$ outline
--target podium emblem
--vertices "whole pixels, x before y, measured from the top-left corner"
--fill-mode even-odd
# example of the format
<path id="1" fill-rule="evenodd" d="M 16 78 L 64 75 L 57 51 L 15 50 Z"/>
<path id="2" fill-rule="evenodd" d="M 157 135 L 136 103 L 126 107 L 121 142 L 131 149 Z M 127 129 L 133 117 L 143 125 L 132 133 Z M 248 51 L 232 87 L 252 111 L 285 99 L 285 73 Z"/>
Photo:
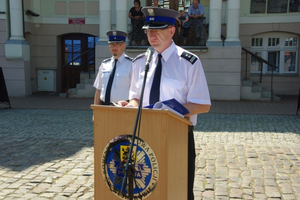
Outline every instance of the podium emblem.
<path id="1" fill-rule="evenodd" d="M 133 191 L 134 199 L 144 199 L 150 195 L 154 190 L 158 181 L 159 175 L 159 168 L 157 159 L 153 151 L 149 145 L 144 141 L 140 138 L 136 137 L 132 152 L 131 161 L 134 165 L 131 175 L 133 179 Z M 125 193 L 121 193 L 122 182 L 124 177 L 125 169 L 126 162 L 129 156 L 129 151 L 131 143 L 132 135 L 122 135 L 115 138 L 108 143 L 103 152 L 102 157 L 101 163 L 102 173 L 105 181 L 110 190 L 121 199 L 129 199 L 128 182 Z"/>

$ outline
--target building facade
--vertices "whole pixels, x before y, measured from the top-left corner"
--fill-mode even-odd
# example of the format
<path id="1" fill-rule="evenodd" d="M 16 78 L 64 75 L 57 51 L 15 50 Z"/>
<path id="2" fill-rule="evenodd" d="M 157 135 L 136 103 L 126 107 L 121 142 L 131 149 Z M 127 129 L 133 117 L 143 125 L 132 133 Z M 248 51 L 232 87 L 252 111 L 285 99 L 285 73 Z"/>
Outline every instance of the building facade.
<path id="1" fill-rule="evenodd" d="M 64 0 L 0 0 L 0 67 L 2 67 L 9 96 L 27 96 L 38 91 L 48 91 L 59 92 L 81 97 L 91 97 L 94 93 L 92 83 L 102 60 L 111 56 L 108 47 L 106 32 L 112 29 L 124 30 L 130 34 L 132 30 L 128 12 L 133 5 L 133 1 L 125 0 Z M 205 26 L 202 30 L 202 36 L 203 42 L 201 46 L 185 46 L 185 48 L 199 56 L 202 62 L 208 83 L 211 96 L 211 99 L 216 100 L 265 99 L 260 95 L 263 90 L 271 91 L 276 95 L 297 95 L 300 87 L 299 53 L 300 19 L 299 0 L 200 0 L 204 8 Z M 159 0 L 159 6 L 167 8 L 186 11 L 192 0 Z M 133 57 L 139 54 L 145 52 L 148 46 L 132 46 L 128 37 L 126 53 Z M 151 0 L 141 0 L 141 7 L 153 5 Z M 260 94 L 253 93 L 253 87 L 258 85 Z M 263 58 L 266 62 L 260 63 L 256 56 Z M 270 63 L 278 68 L 273 68 L 265 63 Z M 176 44 L 178 38 L 174 37 Z M 248 53 L 244 49 L 248 50 L 252 55 Z M 193 40 L 192 34 L 189 39 Z"/>

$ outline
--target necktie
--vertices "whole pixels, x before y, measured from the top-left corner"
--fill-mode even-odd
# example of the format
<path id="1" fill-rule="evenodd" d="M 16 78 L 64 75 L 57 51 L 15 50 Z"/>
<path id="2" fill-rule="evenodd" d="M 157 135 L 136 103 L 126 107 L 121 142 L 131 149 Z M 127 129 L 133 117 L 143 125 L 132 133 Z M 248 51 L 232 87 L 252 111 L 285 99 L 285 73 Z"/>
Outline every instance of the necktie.
<path id="1" fill-rule="evenodd" d="M 158 62 L 156 67 L 156 71 L 155 72 L 153 81 L 150 93 L 149 103 L 152 104 L 153 104 L 159 101 L 160 93 L 160 85 L 161 79 L 162 65 L 161 61 L 162 55 L 160 54 L 158 54 Z"/>
<path id="2" fill-rule="evenodd" d="M 116 66 L 118 59 L 115 59 L 115 64 L 110 74 L 110 75 L 107 86 L 105 96 L 105 100 L 104 105 L 110 105 L 111 101 L 110 103 L 111 91 L 112 85 L 116 69 Z"/>

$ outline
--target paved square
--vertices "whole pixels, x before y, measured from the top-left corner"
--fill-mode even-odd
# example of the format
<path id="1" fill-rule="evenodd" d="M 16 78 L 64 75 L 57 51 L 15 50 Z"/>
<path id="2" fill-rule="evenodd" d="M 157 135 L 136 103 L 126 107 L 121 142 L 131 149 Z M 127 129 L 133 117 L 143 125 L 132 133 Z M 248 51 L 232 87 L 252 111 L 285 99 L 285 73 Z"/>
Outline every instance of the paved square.
<path id="1" fill-rule="evenodd" d="M 196 199 L 300 199 L 300 117 L 291 115 L 263 115 L 241 114 L 218 114 L 211 113 L 198 115 L 198 123 L 195 129 L 195 137 L 197 152 L 196 177 L 194 190 Z M 94 193 L 94 168 L 93 135 L 92 110 L 72 110 L 0 109 L 0 199 L 93 199 Z"/>

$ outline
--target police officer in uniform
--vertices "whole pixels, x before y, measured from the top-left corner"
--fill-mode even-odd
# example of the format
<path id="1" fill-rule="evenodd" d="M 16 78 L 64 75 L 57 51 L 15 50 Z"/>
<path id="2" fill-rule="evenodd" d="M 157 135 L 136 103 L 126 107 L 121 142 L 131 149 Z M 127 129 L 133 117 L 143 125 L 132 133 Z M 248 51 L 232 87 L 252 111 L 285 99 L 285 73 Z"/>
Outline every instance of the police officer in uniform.
<path id="1" fill-rule="evenodd" d="M 109 47 L 112 57 L 104 60 L 99 68 L 98 74 L 93 85 L 96 89 L 94 100 L 94 105 L 111 105 L 113 102 L 117 102 L 121 100 L 128 100 L 129 91 L 131 80 L 131 70 L 132 58 L 128 56 L 124 53 L 126 46 L 126 41 L 127 33 L 122 31 L 112 30 L 107 32 Z"/>
<path id="2" fill-rule="evenodd" d="M 186 107 L 191 112 L 185 116 L 195 125 L 197 121 L 197 114 L 208 112 L 211 104 L 209 92 L 204 72 L 200 59 L 195 55 L 178 46 L 173 42 L 172 38 L 175 32 L 175 26 L 176 18 L 180 16 L 179 12 L 169 9 L 150 7 L 144 7 L 142 10 L 145 16 L 145 26 L 142 28 L 146 30 L 149 43 L 155 50 L 150 64 L 144 91 L 143 106 L 174 98 Z M 134 107 L 138 106 L 141 93 L 141 88 L 143 83 L 146 58 L 145 53 L 138 56 L 133 60 L 132 67 L 132 80 L 129 95 L 130 103 L 123 102 L 119 104 L 126 107 Z M 188 136 L 188 200 L 194 200 L 193 188 L 195 169 L 195 147 L 193 133 L 193 126 L 190 126 Z"/>

